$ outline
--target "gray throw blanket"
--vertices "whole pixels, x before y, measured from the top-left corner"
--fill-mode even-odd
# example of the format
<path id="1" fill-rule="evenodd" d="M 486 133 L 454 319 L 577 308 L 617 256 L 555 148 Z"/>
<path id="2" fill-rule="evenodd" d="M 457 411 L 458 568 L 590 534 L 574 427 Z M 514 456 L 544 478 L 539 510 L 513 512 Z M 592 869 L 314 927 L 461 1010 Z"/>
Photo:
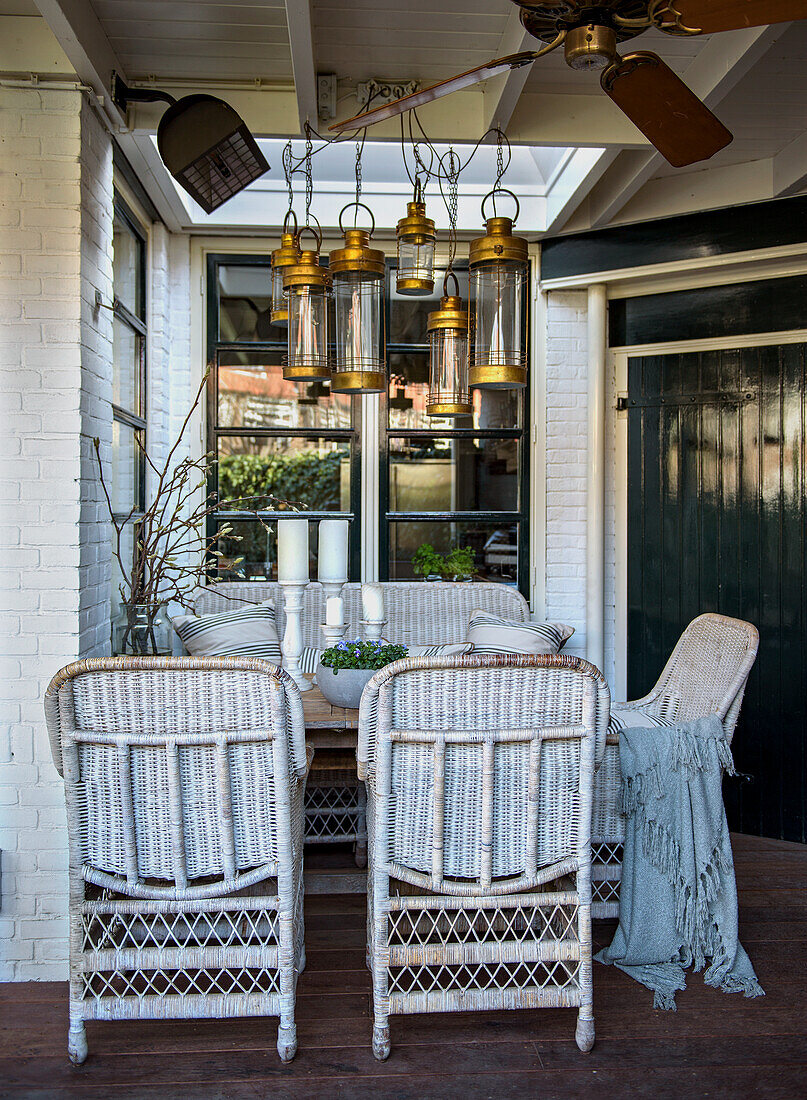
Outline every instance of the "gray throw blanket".
<path id="1" fill-rule="evenodd" d="M 714 714 L 669 728 L 628 728 L 620 731 L 620 762 L 623 781 L 621 810 L 627 816 L 620 894 L 619 924 L 611 945 L 597 954 L 598 961 L 615 965 L 655 992 L 654 1007 L 675 1010 L 675 991 L 685 988 L 684 967 L 700 970 L 711 960 L 704 976 L 705 983 L 728 992 L 743 992 L 747 998 L 764 995 L 737 934 L 737 895 L 729 833 L 722 798 L 722 769 L 734 775 L 733 761 L 721 721 Z"/>

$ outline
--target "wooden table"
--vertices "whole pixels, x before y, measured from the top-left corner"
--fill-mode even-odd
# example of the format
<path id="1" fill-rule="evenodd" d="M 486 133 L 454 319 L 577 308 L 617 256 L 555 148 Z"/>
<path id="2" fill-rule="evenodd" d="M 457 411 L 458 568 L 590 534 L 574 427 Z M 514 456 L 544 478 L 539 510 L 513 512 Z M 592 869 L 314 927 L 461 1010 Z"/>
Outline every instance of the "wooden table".
<path id="1" fill-rule="evenodd" d="M 356 773 L 356 749 L 359 711 L 332 706 L 316 688 L 302 693 L 307 744 L 314 748 L 314 756 L 306 788 L 306 842 L 313 843 L 355 842 L 355 866 L 363 869 L 367 863 L 366 792 Z M 329 872 L 306 871 L 306 890 L 311 893 L 364 892 L 367 875 L 333 870 Z"/>

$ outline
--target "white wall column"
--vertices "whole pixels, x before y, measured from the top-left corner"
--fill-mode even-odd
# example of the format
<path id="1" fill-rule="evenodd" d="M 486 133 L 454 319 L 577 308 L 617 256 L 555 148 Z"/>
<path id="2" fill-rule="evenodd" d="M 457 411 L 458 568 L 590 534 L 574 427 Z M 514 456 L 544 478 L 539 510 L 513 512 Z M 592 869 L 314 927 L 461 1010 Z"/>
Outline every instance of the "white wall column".
<path id="1" fill-rule="evenodd" d="M 604 665 L 604 536 L 606 365 L 607 341 L 607 294 L 605 285 L 597 284 L 588 287 L 587 306 L 587 405 L 588 411 L 587 464 L 586 565 L 586 658 L 601 670 Z"/>

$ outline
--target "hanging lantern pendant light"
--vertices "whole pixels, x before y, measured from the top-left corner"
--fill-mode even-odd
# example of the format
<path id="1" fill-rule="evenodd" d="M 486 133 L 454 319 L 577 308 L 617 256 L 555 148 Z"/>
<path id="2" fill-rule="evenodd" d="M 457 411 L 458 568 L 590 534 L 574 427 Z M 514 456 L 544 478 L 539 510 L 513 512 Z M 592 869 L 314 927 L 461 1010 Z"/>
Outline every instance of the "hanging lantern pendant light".
<path id="1" fill-rule="evenodd" d="M 468 382 L 468 312 L 463 306 L 456 277 L 453 271 L 449 270 L 444 278 L 443 293 L 439 310 L 429 313 L 427 325 L 430 347 L 430 378 L 426 409 L 427 415 L 435 417 L 461 417 L 471 415 L 473 411 Z M 452 296 L 448 294 L 448 278 L 453 279 L 455 292 Z"/>
<path id="2" fill-rule="evenodd" d="M 300 252 L 297 221 L 293 211 L 289 211 L 284 220 L 280 247 L 271 253 L 272 287 L 272 294 L 270 320 L 273 325 L 284 327 L 288 324 L 288 307 L 284 289 L 284 274 L 286 269 L 299 263 Z M 289 217 L 294 218 L 294 229 L 290 232 L 288 228 Z"/>
<path id="3" fill-rule="evenodd" d="M 331 280 L 328 270 L 319 264 L 319 251 L 321 244 L 321 232 L 305 226 L 300 233 L 300 239 L 307 227 L 316 239 L 316 250 L 301 250 L 298 262 L 284 268 L 284 287 L 288 308 L 288 349 L 283 368 L 283 379 L 294 381 L 312 381 L 331 378 L 328 342 L 328 321 Z"/>
<path id="4" fill-rule="evenodd" d="M 340 214 L 339 225 L 344 237 L 344 246 L 329 253 L 329 269 L 332 276 L 335 305 L 335 369 L 330 390 L 337 393 L 365 393 L 386 392 L 387 384 L 383 313 L 383 290 L 385 270 L 384 252 L 369 247 L 375 225 L 372 213 L 362 202 L 346 204 Z M 343 229 L 342 222 L 344 212 L 352 206 L 365 208 L 370 215 L 373 224 L 370 230 L 355 228 Z"/>
<path id="5" fill-rule="evenodd" d="M 397 242 L 397 268 L 396 287 L 399 294 L 415 296 L 432 294 L 434 287 L 434 267 L 436 234 L 434 221 L 426 216 L 426 206 L 423 199 L 421 182 L 418 176 L 415 183 L 414 199 L 407 204 L 407 216 L 398 221 L 396 230 Z"/>
<path id="6" fill-rule="evenodd" d="M 516 204 L 516 218 L 494 217 L 486 220 L 486 235 L 471 241 L 469 261 L 473 316 L 470 377 L 470 387 L 498 389 L 523 388 L 527 382 L 527 361 L 523 329 L 523 313 L 528 264 L 528 245 L 526 240 L 512 235 L 513 225 L 518 215 L 519 203 L 513 192 L 500 188 L 485 196 L 482 203 L 482 215 L 485 219 L 485 203 L 489 197 L 495 198 L 497 194 L 509 194 Z"/>

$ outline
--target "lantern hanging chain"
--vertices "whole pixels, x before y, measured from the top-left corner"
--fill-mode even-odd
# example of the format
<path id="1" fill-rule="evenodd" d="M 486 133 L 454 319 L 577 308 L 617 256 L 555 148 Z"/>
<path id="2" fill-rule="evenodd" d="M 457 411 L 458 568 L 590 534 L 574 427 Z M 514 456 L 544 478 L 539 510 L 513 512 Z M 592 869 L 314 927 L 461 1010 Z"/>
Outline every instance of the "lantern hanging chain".
<path id="1" fill-rule="evenodd" d="M 448 260 L 443 285 L 444 296 L 447 296 L 447 286 L 449 278 L 453 278 L 456 286 L 456 277 L 453 270 L 456 257 L 457 241 L 458 199 L 458 185 L 461 168 L 461 160 L 451 146 L 444 156 L 445 164 L 441 164 L 441 172 L 438 178 L 443 199 L 448 213 L 449 227 L 448 239 L 449 247 Z M 443 189 L 443 174 L 447 181 L 447 188 Z"/>
<path id="2" fill-rule="evenodd" d="M 290 140 L 285 146 L 283 152 L 282 161 L 288 195 L 288 213 L 291 213 L 293 209 L 293 187 L 292 183 L 294 170 L 293 160 L 292 144 Z"/>
<path id="3" fill-rule="evenodd" d="M 306 226 L 310 226 L 310 209 L 313 196 L 312 153 L 311 129 L 310 125 L 306 120 L 305 127 L 305 137 L 306 141 L 305 152 L 305 222 Z"/>

